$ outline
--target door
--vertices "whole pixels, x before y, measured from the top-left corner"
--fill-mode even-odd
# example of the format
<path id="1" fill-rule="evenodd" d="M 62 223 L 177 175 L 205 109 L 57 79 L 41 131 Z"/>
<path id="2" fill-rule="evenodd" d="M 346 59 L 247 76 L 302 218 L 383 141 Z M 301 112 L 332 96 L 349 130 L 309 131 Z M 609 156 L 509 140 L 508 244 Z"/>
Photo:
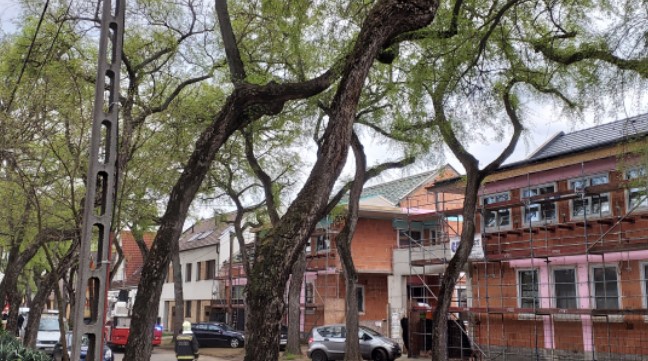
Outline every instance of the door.
<path id="1" fill-rule="evenodd" d="M 210 339 L 214 343 L 211 345 L 216 346 L 224 346 L 229 344 L 228 339 L 224 334 L 223 330 L 220 326 L 216 325 L 209 325 L 208 327 L 208 331 Z"/>
<path id="2" fill-rule="evenodd" d="M 360 328 L 358 333 L 359 339 L 359 347 L 361 354 L 364 359 L 371 359 L 372 343 L 373 338 L 361 328 Z"/>
<path id="3" fill-rule="evenodd" d="M 337 325 L 329 327 L 330 332 L 327 338 L 325 338 L 325 342 L 327 342 L 327 345 L 332 357 L 332 359 L 340 360 L 344 359 L 346 331 L 345 326 Z"/>

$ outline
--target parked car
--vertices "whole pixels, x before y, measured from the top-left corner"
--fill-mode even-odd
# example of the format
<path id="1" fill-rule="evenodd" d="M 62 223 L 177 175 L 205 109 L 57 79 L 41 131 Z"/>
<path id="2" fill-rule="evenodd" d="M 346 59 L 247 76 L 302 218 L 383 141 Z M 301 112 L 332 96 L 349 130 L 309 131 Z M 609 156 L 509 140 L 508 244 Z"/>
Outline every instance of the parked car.
<path id="1" fill-rule="evenodd" d="M 287 345 L 288 337 L 288 327 L 284 325 L 281 325 L 280 334 L 280 350 L 284 351 Z"/>
<path id="2" fill-rule="evenodd" d="M 81 351 L 80 356 L 80 360 L 82 361 L 86 360 L 86 355 L 87 355 L 89 340 L 84 334 L 82 341 Z M 55 345 L 53 353 L 53 361 L 62 361 L 63 349 L 60 342 Z M 114 356 L 111 349 L 106 345 L 104 343 L 103 354 L 103 361 L 114 361 Z M 69 356 L 71 357 L 71 352 L 73 337 L 73 332 L 66 332 L 66 342 L 68 350 L 67 351 Z"/>
<path id="3" fill-rule="evenodd" d="M 309 345 L 307 355 L 314 361 L 340 360 L 344 359 L 345 353 L 346 329 L 344 324 L 315 327 L 312 331 L 308 341 Z M 378 361 L 392 361 L 401 356 L 401 349 L 399 344 L 371 329 L 361 326 L 359 328 L 359 337 L 360 351 L 363 359 Z"/>
<path id="4" fill-rule="evenodd" d="M 61 333 L 59 324 L 58 311 L 50 311 L 42 314 L 40 319 L 36 342 L 36 348 L 41 351 L 51 355 L 53 353 L 55 345 L 60 341 Z M 67 324 L 64 323 L 64 326 L 67 332 Z"/>
<path id="5" fill-rule="evenodd" d="M 243 333 L 226 324 L 218 322 L 200 322 L 198 323 L 193 323 L 191 328 L 201 347 L 213 347 L 224 346 L 234 348 L 242 347 L 244 345 L 245 337 Z"/>

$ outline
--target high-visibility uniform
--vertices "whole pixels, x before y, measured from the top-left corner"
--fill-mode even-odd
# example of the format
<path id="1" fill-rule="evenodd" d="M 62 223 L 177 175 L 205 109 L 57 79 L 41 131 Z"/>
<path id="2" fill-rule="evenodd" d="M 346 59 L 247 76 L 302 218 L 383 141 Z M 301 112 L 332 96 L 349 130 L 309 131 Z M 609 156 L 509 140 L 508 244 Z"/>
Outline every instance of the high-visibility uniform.
<path id="1" fill-rule="evenodd" d="M 193 334 L 194 333 L 184 333 L 176 336 L 175 351 L 177 360 L 193 360 L 199 358 L 199 347 L 198 342 Z"/>

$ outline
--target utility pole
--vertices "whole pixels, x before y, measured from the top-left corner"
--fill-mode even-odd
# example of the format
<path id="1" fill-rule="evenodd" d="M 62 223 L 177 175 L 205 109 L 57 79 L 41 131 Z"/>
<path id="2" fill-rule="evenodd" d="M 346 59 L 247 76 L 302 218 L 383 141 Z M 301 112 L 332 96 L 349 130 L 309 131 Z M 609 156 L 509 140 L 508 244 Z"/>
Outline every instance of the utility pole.
<path id="1" fill-rule="evenodd" d="M 88 351 L 85 359 L 89 361 L 99 361 L 103 360 L 104 326 L 106 319 L 106 301 L 110 268 L 110 234 L 116 190 L 119 93 L 120 70 L 123 38 L 125 0 L 103 0 L 103 6 L 99 44 L 99 54 L 95 93 L 90 151 L 79 256 L 79 274 L 76 286 L 76 300 L 74 314 L 74 334 L 71 360 L 80 360 L 82 336 L 86 335 L 89 340 Z"/>

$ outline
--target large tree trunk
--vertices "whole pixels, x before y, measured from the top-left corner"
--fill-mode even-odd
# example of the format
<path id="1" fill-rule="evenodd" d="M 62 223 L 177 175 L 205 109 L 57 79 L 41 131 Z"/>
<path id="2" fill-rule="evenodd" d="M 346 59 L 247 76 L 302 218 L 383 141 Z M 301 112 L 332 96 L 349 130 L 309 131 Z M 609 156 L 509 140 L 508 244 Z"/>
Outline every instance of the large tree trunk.
<path id="1" fill-rule="evenodd" d="M 478 173 L 468 171 L 463 212 L 463 226 L 460 243 L 455 255 L 450 261 L 446 269 L 443 277 L 439 294 L 439 301 L 433 315 L 435 326 L 432 330 L 432 345 L 437 345 L 432 347 L 432 360 L 444 361 L 447 360 L 447 328 L 448 312 L 458 278 L 465 265 L 474 244 L 475 224 L 475 212 L 479 187 L 481 182 L 481 178 Z"/>
<path id="2" fill-rule="evenodd" d="M 201 134 L 183 172 L 171 191 L 167 208 L 160 222 L 160 226 L 143 269 L 138 288 L 138 293 L 134 306 L 128 343 L 124 357 L 125 361 L 149 360 L 152 349 L 151 340 L 158 309 L 161 292 L 174 244 L 178 242 L 189 207 L 205 177 L 217 152 L 225 142 L 235 131 L 244 127 L 251 122 L 265 115 L 275 114 L 281 111 L 285 102 L 295 99 L 307 98 L 324 90 L 329 86 L 333 78 L 331 73 L 327 73 L 308 82 L 285 84 L 270 83 L 262 86 L 249 84 L 238 86 L 226 101 L 220 112 L 215 117 L 212 124 Z"/>
<path id="3" fill-rule="evenodd" d="M 357 225 L 359 205 L 359 201 L 365 181 L 366 167 L 366 157 L 362 146 L 357 136 L 353 134 L 352 143 L 355 159 L 355 177 L 350 191 L 348 207 L 344 226 L 336 238 L 336 245 L 339 252 L 345 276 L 346 302 L 346 317 L 345 361 L 361 361 L 362 357 L 359 346 L 359 313 L 357 289 L 358 281 L 358 277 L 353 260 L 351 252 L 351 243 Z"/>
<path id="4" fill-rule="evenodd" d="M 56 284 L 58 278 L 55 271 L 48 273 L 41 283 L 32 301 L 29 316 L 27 320 L 27 324 L 23 344 L 34 349 L 36 341 L 41 315 L 48 297 Z"/>
<path id="5" fill-rule="evenodd" d="M 290 281 L 288 300 L 289 303 L 288 308 L 288 338 L 286 348 L 286 353 L 297 355 L 302 355 L 300 340 L 301 302 L 301 294 L 306 266 L 306 255 L 304 252 L 293 265 Z"/>
<path id="6" fill-rule="evenodd" d="M 512 89 L 516 82 L 512 81 L 507 84 L 502 94 L 506 111 L 513 127 L 513 133 L 507 146 L 498 157 L 481 170 L 479 168 L 479 161 L 461 145 L 445 115 L 444 108 L 445 104 L 443 96 L 448 85 L 447 82 L 434 91 L 432 99 L 435 110 L 435 117 L 445 142 L 466 169 L 466 184 L 462 215 L 464 222 L 459 246 L 454 257 L 450 260 L 442 280 L 437 306 L 434 312 L 434 320 L 436 324 L 432 331 L 432 360 L 439 361 L 447 360 L 447 314 L 458 278 L 466 263 L 474 245 L 475 219 L 479 188 L 483 180 L 494 171 L 508 158 L 515 148 L 521 134 L 523 127 L 516 113 L 514 103 L 510 97 Z"/>
<path id="7" fill-rule="evenodd" d="M 428 25 L 434 17 L 438 3 L 433 0 L 385 0 L 378 3 L 370 13 L 353 50 L 347 57 L 339 87 L 331 107 L 331 115 L 313 171 L 296 202 L 289 208 L 285 218 L 259 245 L 255 254 L 255 263 L 249 278 L 253 284 L 248 284 L 249 315 L 247 319 L 246 360 L 276 360 L 278 356 L 279 325 L 283 312 L 283 296 L 292 265 L 303 248 L 306 239 L 322 215 L 330 192 L 344 165 L 361 90 L 373 61 L 386 43 L 396 35 Z M 288 100 L 308 98 L 326 89 L 335 77 L 336 72 L 328 72 L 319 77 L 303 83 L 285 84 L 270 83 L 262 86 L 250 84 L 238 84 L 211 125 L 200 136 L 183 172 L 173 188 L 149 257 L 144 267 L 135 304 L 125 361 L 138 361 L 150 358 L 152 333 L 165 273 L 169 263 L 173 244 L 178 241 L 187 212 L 217 152 L 232 133 L 264 115 L 279 114 Z"/>
<path id="8" fill-rule="evenodd" d="M 184 318 L 184 299 L 183 292 L 182 273 L 179 252 L 179 246 L 178 242 L 174 242 L 174 248 L 172 256 L 172 265 L 174 288 L 174 297 L 175 303 L 174 307 L 175 313 L 173 316 L 173 341 L 175 342 L 176 337 L 182 332 L 182 325 Z"/>
<path id="9" fill-rule="evenodd" d="M 247 317 L 246 361 L 276 360 L 278 356 L 277 347 L 279 340 L 278 328 L 283 314 L 283 295 L 292 265 L 303 251 L 306 240 L 312 232 L 317 222 L 323 217 L 331 190 L 345 163 L 351 141 L 352 128 L 361 91 L 373 61 L 386 43 L 396 35 L 425 26 L 431 22 L 436 12 L 437 3 L 433 1 L 411 1 L 385 0 L 377 2 L 368 15 L 345 65 L 342 78 L 329 110 L 329 120 L 318 153 L 318 158 L 306 183 L 279 223 L 257 245 L 253 267 L 248 276 L 247 294 L 246 298 L 250 311 Z"/>

